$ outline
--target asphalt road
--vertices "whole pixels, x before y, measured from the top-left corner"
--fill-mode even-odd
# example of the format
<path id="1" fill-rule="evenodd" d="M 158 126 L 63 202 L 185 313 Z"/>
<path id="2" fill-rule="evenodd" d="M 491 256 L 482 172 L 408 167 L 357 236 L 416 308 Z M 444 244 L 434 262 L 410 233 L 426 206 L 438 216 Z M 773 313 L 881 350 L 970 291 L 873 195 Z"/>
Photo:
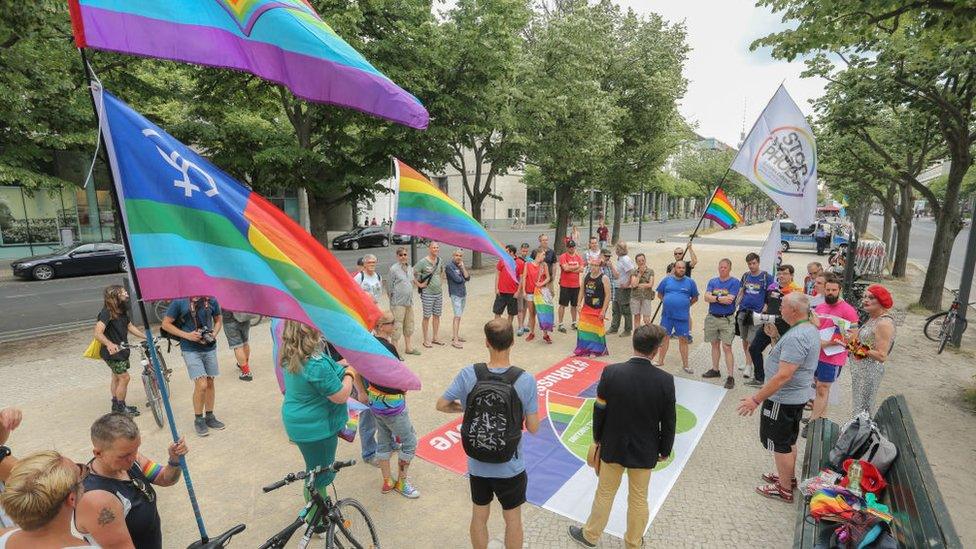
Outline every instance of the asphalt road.
<path id="1" fill-rule="evenodd" d="M 125 277 L 120 273 L 116 274 L 37 281 L 25 281 L 9 277 L 9 266 L 3 265 L 7 271 L 0 278 L 0 306 L 4 312 L 0 317 L 0 342 L 65 331 L 92 324 L 102 305 L 102 291 L 107 285 L 121 283 Z M 380 272 L 384 273 L 395 260 L 395 245 L 384 248 L 369 248 L 357 250 L 339 250 L 332 252 L 349 271 L 354 270 L 357 259 L 368 252 L 377 256 Z M 642 240 L 651 241 L 693 229 L 698 219 L 685 219 L 665 222 L 648 222 L 643 224 Z M 553 240 L 555 231 L 551 229 L 530 228 L 523 230 L 496 230 L 491 233 L 503 243 L 518 245 L 525 241 L 535 246 L 539 233 L 546 232 Z M 622 239 L 629 241 L 637 240 L 637 223 L 622 226 Z M 442 257 L 449 257 L 453 247 L 446 245 L 441 250 Z M 483 256 L 487 267 L 496 261 L 490 256 Z M 417 246 L 418 259 L 426 253 L 425 248 Z M 466 252 L 465 259 L 470 265 L 471 253 Z M 589 226 L 584 226 L 579 229 L 585 234 Z"/>
<path id="2" fill-rule="evenodd" d="M 923 268 L 927 268 L 934 240 L 936 225 L 932 218 L 921 218 L 913 220 L 909 247 L 909 259 Z M 954 242 L 945 284 L 947 288 L 954 289 L 959 287 L 971 223 L 961 230 Z M 871 232 L 881 237 L 883 225 L 883 216 L 876 216 L 872 215 L 867 226 Z M 976 284 L 970 281 L 972 285 L 971 295 L 976 297 Z"/>

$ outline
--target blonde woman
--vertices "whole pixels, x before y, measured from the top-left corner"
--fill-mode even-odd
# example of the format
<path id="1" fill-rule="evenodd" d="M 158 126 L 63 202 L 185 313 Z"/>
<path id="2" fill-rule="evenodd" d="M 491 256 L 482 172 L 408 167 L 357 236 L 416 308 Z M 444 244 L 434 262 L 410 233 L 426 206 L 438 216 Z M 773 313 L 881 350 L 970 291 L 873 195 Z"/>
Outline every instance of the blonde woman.
<path id="1" fill-rule="evenodd" d="M 28 549 L 54 547 L 97 547 L 94 543 L 74 536 L 72 532 L 72 519 L 79 501 L 84 492 L 83 481 L 88 473 L 88 467 L 71 461 L 55 451 L 45 451 L 29 455 L 20 460 L 13 469 L 7 481 L 6 491 L 0 497 L 0 504 L 19 527 L 0 535 L 0 549 Z"/>
<path id="2" fill-rule="evenodd" d="M 345 424 L 348 417 L 346 402 L 353 388 L 355 372 L 332 359 L 325 351 L 321 333 L 315 329 L 295 321 L 285 321 L 280 352 L 284 373 L 285 397 L 282 406 L 282 418 L 287 435 L 298 447 L 305 461 L 307 469 L 334 463 L 337 446 L 338 434 Z M 317 477 L 317 487 L 326 497 L 325 488 L 333 481 L 334 472 Z"/>
<path id="3" fill-rule="evenodd" d="M 128 333 L 145 340 L 144 333 L 131 323 L 129 315 L 129 294 L 121 285 L 110 285 L 104 291 L 104 306 L 98 315 L 94 330 L 94 337 L 102 344 L 100 355 L 112 372 L 110 387 L 112 399 L 112 412 L 120 412 L 135 416 L 140 415 L 137 407 L 126 405 L 127 388 L 130 378 L 128 371 L 130 367 L 129 356 L 131 352 L 127 349 L 120 349 L 120 344 L 128 342 Z"/>

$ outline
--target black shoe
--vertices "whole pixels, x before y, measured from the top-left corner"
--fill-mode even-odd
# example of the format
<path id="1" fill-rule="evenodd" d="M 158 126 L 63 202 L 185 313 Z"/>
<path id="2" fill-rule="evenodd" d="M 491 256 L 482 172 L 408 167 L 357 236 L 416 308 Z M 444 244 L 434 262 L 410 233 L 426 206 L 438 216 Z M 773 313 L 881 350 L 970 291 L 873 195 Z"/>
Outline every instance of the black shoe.
<path id="1" fill-rule="evenodd" d="M 716 378 L 721 377 L 721 373 L 717 370 L 713 369 L 709 369 L 704 373 L 702 375 L 703 378 Z"/>
<path id="2" fill-rule="evenodd" d="M 735 382 L 733 377 L 732 376 L 728 376 L 724 385 L 724 388 L 728 390 L 732 390 L 735 386 Z"/>
<path id="3" fill-rule="evenodd" d="M 209 429 L 222 430 L 225 428 L 225 424 L 217 419 L 214 414 L 209 414 L 205 416 L 205 424 Z"/>
<path id="4" fill-rule="evenodd" d="M 578 326 L 577 322 L 573 322 L 571 325 L 572 329 L 574 330 L 578 330 Z"/>
<path id="5" fill-rule="evenodd" d="M 745 385 L 755 387 L 761 387 L 764 385 L 764 381 L 760 380 L 752 379 L 750 380 L 745 382 Z"/>
<path id="6" fill-rule="evenodd" d="M 584 536 L 581 528 L 572 524 L 568 530 L 570 538 L 574 540 L 578 544 L 584 547 L 593 548 L 598 545 L 591 543 L 585 539 L 585 536 Z"/>
<path id="7" fill-rule="evenodd" d="M 567 333 L 567 331 L 563 324 L 559 324 L 557 330 L 561 333 Z"/>
<path id="8" fill-rule="evenodd" d="M 619 337 L 627 337 L 631 335 L 631 330 L 625 330 L 622 332 L 620 332 Z"/>
<path id="9" fill-rule="evenodd" d="M 239 379 L 243 381 L 252 381 L 253 379 L 252 375 L 250 371 L 245 372 L 241 365 L 237 364 L 236 366 L 241 373 L 239 375 Z"/>
<path id="10" fill-rule="evenodd" d="M 613 334 L 617 333 L 619 328 L 615 328 L 611 327 L 612 328 L 608 330 L 607 329 L 606 334 Z"/>
<path id="11" fill-rule="evenodd" d="M 124 412 L 125 413 L 133 417 L 137 417 L 141 414 L 136 406 L 129 406 L 123 404 Z"/>

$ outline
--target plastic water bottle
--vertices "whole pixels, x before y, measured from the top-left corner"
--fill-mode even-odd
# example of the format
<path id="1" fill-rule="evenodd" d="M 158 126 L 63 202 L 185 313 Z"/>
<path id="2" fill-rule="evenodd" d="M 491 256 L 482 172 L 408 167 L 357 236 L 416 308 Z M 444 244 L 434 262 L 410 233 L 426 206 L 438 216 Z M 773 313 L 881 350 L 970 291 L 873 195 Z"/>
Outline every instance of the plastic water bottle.
<path id="1" fill-rule="evenodd" d="M 848 470 L 848 480 L 847 489 L 856 496 L 861 497 L 862 493 L 861 485 L 862 469 L 859 460 L 855 460 L 851 464 Z"/>

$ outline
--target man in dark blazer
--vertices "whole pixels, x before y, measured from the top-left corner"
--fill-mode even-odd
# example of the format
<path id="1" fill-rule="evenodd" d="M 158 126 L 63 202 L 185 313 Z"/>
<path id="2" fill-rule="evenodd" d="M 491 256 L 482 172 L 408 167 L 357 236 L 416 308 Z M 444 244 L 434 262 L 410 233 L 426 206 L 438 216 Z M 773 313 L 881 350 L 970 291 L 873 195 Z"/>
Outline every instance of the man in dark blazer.
<path id="1" fill-rule="evenodd" d="M 676 426 L 676 402 L 673 376 L 658 367 L 651 361 L 666 335 L 662 328 L 653 324 L 639 327 L 633 334 L 634 356 L 626 362 L 608 366 L 604 369 L 598 386 L 593 418 L 594 442 L 600 446 L 599 480 L 590 515 L 584 527 L 569 526 L 570 537 L 584 547 L 595 547 L 608 521 L 611 508 L 623 474 L 627 472 L 629 493 L 628 498 L 627 527 L 624 539 L 626 548 L 640 548 L 649 517 L 647 497 L 651 472 L 657 463 L 668 459 L 672 450 Z"/>

